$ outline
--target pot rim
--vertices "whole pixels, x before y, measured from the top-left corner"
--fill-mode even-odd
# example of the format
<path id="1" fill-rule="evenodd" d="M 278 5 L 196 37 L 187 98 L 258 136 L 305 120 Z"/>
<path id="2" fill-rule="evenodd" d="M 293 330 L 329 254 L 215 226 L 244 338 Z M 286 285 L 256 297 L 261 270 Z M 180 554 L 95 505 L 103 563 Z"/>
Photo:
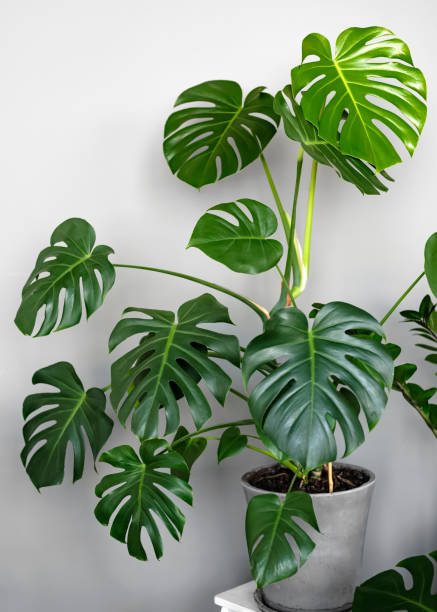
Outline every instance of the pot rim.
<path id="1" fill-rule="evenodd" d="M 353 489 L 342 491 L 335 491 L 332 493 L 308 493 L 312 498 L 325 497 L 336 497 L 364 490 L 364 489 L 374 485 L 376 478 L 374 472 L 367 468 L 354 464 L 340 461 L 333 462 L 333 466 L 344 466 L 364 472 L 369 476 L 369 480 L 365 483 Z M 271 463 L 261 465 L 243 474 L 240 480 L 243 487 L 259 494 L 273 494 L 285 497 L 286 494 L 272 491 L 268 491 L 250 484 L 249 479 L 254 473 L 261 469 L 271 467 L 279 463 L 276 461 Z"/>

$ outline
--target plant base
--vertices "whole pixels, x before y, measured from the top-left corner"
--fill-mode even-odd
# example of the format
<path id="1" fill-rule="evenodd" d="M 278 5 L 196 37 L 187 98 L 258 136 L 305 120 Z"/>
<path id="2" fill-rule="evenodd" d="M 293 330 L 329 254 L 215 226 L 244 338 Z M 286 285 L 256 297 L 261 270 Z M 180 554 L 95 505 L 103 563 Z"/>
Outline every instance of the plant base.
<path id="1" fill-rule="evenodd" d="M 254 599 L 260 612 L 351 612 L 352 608 L 348 605 L 347 607 L 343 607 L 332 609 L 303 610 L 302 608 L 287 608 L 281 607 L 277 608 L 273 608 L 266 604 L 263 597 L 262 590 L 256 590 L 254 594 Z"/>
<path id="2" fill-rule="evenodd" d="M 363 468 L 351 464 L 335 463 L 335 469 L 348 468 L 361 471 L 367 478 L 365 484 L 349 490 L 339 491 L 332 494 L 326 493 L 311 494 L 321 533 L 310 534 L 317 545 L 308 561 L 293 577 L 264 587 L 256 600 L 260 610 L 280 612 L 345 612 L 351 609 L 355 588 L 360 580 L 361 565 L 365 533 L 370 503 L 375 483 L 374 474 Z M 243 475 L 242 482 L 247 502 L 255 495 L 266 493 L 266 491 L 251 484 L 257 474 L 268 466 L 263 467 Z M 283 493 L 277 493 L 282 500 L 286 497 Z"/>

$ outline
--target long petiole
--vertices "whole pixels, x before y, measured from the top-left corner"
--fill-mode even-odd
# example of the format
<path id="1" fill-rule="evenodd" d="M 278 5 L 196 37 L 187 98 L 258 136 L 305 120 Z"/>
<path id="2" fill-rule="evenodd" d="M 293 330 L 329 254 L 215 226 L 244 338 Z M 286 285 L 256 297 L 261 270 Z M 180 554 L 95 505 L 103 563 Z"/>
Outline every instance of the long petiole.
<path id="1" fill-rule="evenodd" d="M 263 154 L 261 152 L 260 159 L 262 164 L 271 190 L 279 213 L 282 223 L 286 237 L 288 238 L 289 233 L 290 229 L 290 218 L 283 205 L 280 198 L 267 163 Z"/>
<path id="2" fill-rule="evenodd" d="M 231 387 L 230 392 L 247 402 L 249 401 L 249 397 L 241 392 Z"/>
<path id="3" fill-rule="evenodd" d="M 261 319 L 263 323 L 269 318 L 267 310 L 257 304 L 244 296 L 226 288 L 211 282 L 195 277 L 181 273 L 163 269 L 152 267 L 135 265 L 121 264 L 113 264 L 114 267 L 123 268 L 136 269 L 161 273 L 189 280 L 193 282 L 198 283 L 231 296 L 245 304 L 255 312 Z"/>
<path id="4" fill-rule="evenodd" d="M 289 469 L 296 475 L 300 469 L 289 461 L 285 460 L 279 460 L 275 455 L 268 451 L 251 445 L 247 445 L 246 447 L 251 450 L 262 454 L 268 456 Z M 299 477 L 303 477 L 303 473 L 298 473 Z"/>
<path id="5" fill-rule="evenodd" d="M 282 280 L 283 286 L 286 290 L 293 306 L 297 308 L 297 306 L 288 282 L 285 277 L 282 273 L 278 265 L 275 266 Z"/>
<path id="6" fill-rule="evenodd" d="M 299 471 L 300 465 L 298 465 L 295 472 L 291 482 L 287 491 L 287 494 L 291 492 L 293 488 L 294 483 L 298 475 Z M 302 474 L 301 478 L 305 475 L 303 474 Z"/>
<path id="7" fill-rule="evenodd" d="M 309 272 L 310 253 L 312 229 L 312 223 L 314 207 L 314 200 L 318 163 L 313 159 L 311 173 L 309 191 L 308 195 L 307 212 L 303 251 L 303 264 L 307 277 Z M 295 298 L 301 293 L 303 289 L 299 288 L 294 292 Z"/>
<path id="8" fill-rule="evenodd" d="M 251 419 L 244 420 L 224 423 L 212 426 L 202 429 L 196 431 L 186 435 L 178 439 L 172 444 L 172 448 L 178 445 L 184 441 L 190 438 L 195 437 L 204 433 L 220 429 L 224 429 L 233 426 L 237 426 L 254 425 L 254 421 Z"/>
<path id="9" fill-rule="evenodd" d="M 291 272 L 293 260 L 297 260 L 297 255 L 295 247 L 295 241 L 294 241 L 296 226 L 296 218 L 297 206 L 303 163 L 303 148 L 300 146 L 297 156 L 296 176 L 293 200 L 290 229 L 288 237 L 288 243 L 287 256 L 284 275 L 288 286 L 290 285 Z"/>
<path id="10" fill-rule="evenodd" d="M 380 321 L 380 325 L 383 325 L 391 315 L 405 298 L 422 278 L 426 274 L 423 271 L 413 282 L 407 289 L 394 304 L 386 314 Z"/>

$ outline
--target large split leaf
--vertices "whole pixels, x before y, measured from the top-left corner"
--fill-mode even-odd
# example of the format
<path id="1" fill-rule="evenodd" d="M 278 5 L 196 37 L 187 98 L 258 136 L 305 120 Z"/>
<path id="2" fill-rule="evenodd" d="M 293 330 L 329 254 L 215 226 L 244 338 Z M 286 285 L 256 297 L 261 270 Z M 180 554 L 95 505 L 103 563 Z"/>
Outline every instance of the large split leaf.
<path id="1" fill-rule="evenodd" d="M 122 470 L 105 476 L 97 486 L 95 492 L 98 497 L 103 497 L 95 509 L 95 517 L 104 525 L 108 525 L 112 515 L 116 512 L 110 531 L 111 536 L 123 543 L 126 542 L 129 554 L 140 560 L 147 560 L 147 556 L 141 542 L 142 527 L 146 528 L 157 559 L 163 556 L 163 545 L 156 518 L 160 519 L 171 535 L 178 541 L 181 537 L 186 517 L 167 494 L 169 493 L 192 505 L 192 490 L 188 483 L 174 475 L 162 471 L 162 469 L 187 469 L 183 459 L 177 452 L 170 450 L 165 440 L 151 439 L 142 443 L 139 452 L 140 458 L 130 446 L 122 445 L 102 454 L 100 460 Z"/>
<path id="2" fill-rule="evenodd" d="M 238 367 L 240 357 L 238 340 L 235 336 L 227 335 L 200 327 L 199 325 L 218 322 L 231 323 L 227 309 L 208 293 L 181 305 L 176 315 L 172 312 L 160 310 L 129 308 L 124 313 L 136 312 L 146 316 L 124 318 L 115 327 L 110 337 L 109 346 L 111 351 L 121 343 L 136 334 L 145 334 L 138 345 L 130 350 L 113 364 L 111 401 L 123 425 L 133 410 L 132 430 L 141 438 L 158 436 L 159 408 L 164 407 L 166 418 L 166 434 L 175 432 L 179 426 L 180 414 L 174 391 L 175 387 L 186 400 L 197 428 L 201 427 L 211 416 L 211 407 L 197 383 L 197 377 L 202 378 L 217 401 L 223 404 L 231 385 L 231 378 L 207 354 L 205 347 L 217 353 Z"/>
<path id="3" fill-rule="evenodd" d="M 397 611 L 418 612 L 435 612 L 437 608 L 437 591 L 432 592 L 432 588 L 435 577 L 435 567 L 431 559 L 437 562 L 437 550 L 432 552 L 428 556 L 422 555 L 407 558 L 398 563 L 396 567 L 403 568 L 408 571 L 414 581 L 411 588 L 406 587 L 403 576 L 397 571 L 393 569 L 383 572 L 367 580 L 356 589 L 352 608 L 353 612 L 393 612 Z"/>
<path id="4" fill-rule="evenodd" d="M 246 383 L 255 371 L 265 363 L 274 359 L 286 359 L 256 386 L 250 396 L 249 407 L 256 422 L 280 449 L 308 470 L 337 459 L 337 449 L 332 427 L 333 421 L 337 421 L 345 438 L 345 454 L 349 454 L 364 441 L 364 433 L 354 404 L 346 399 L 339 388 L 346 387 L 351 391 L 365 415 L 370 430 L 378 421 L 388 399 L 384 387 L 391 388 L 393 375 L 393 360 L 381 343 L 368 336 L 371 331 L 383 338 L 382 328 L 372 316 L 359 308 L 342 302 L 333 302 L 324 306 L 316 316 L 311 330 L 306 315 L 296 308 L 283 308 L 267 321 L 264 332 L 249 343 L 243 359 L 243 375 Z M 357 334 L 358 330 L 368 334 Z"/>
<path id="5" fill-rule="evenodd" d="M 95 247 L 95 232 L 91 225 L 83 219 L 71 218 L 60 224 L 51 235 L 50 246 L 40 252 L 33 270 L 23 289 L 22 300 L 14 322 L 23 333 L 29 335 L 33 332 L 39 310 L 44 308 L 44 318 L 36 336 L 48 335 L 53 329 L 60 330 L 76 325 L 80 321 L 82 314 L 82 293 L 87 317 L 93 314 L 100 306 L 115 280 L 114 266 L 109 262 L 108 257 L 113 251 L 109 246 L 100 245 Z M 57 324 L 61 307 L 62 313 L 59 323 Z"/>
<path id="6" fill-rule="evenodd" d="M 275 110 L 280 114 L 283 120 L 285 132 L 289 138 L 300 143 L 307 154 L 320 163 L 334 169 L 339 177 L 353 184 L 364 194 L 371 194 L 375 195 L 388 190 L 387 186 L 379 179 L 372 168 L 359 159 L 346 155 L 320 137 L 315 126 L 304 118 L 302 109 L 296 102 L 292 95 L 292 90 L 290 84 L 276 94 L 274 105 Z M 380 173 L 386 180 L 393 180 L 386 172 Z"/>
<path id="7" fill-rule="evenodd" d="M 234 81 L 222 80 L 215 80 L 202 83 L 186 90 L 176 99 L 175 106 L 190 103 L 195 103 L 171 114 L 166 123 L 164 133 L 164 154 L 172 172 L 182 180 L 196 187 L 200 187 L 231 175 L 244 168 L 258 157 L 276 133 L 279 118 L 273 109 L 273 97 L 263 91 L 264 87 L 257 87 L 248 94 L 244 101 L 240 85 Z"/>
<path id="8" fill-rule="evenodd" d="M 310 495 L 302 491 L 293 491 L 288 493 L 282 503 L 278 496 L 273 494 L 264 494 L 253 497 L 249 503 L 246 515 L 246 536 L 252 574 L 259 588 L 294 575 L 298 570 L 308 559 L 315 546 L 311 538 L 293 519 L 300 518 L 314 529 L 319 530 Z M 299 562 L 289 543 L 287 536 L 292 538 L 299 551 Z"/>
<path id="9" fill-rule="evenodd" d="M 318 128 L 319 135 L 344 153 L 366 161 L 374 166 L 378 172 L 401 161 L 399 154 L 380 126 L 380 122 L 393 133 L 405 146 L 409 153 L 413 154 L 426 119 L 426 84 L 422 72 L 414 65 L 407 45 L 390 31 L 380 27 L 352 28 L 342 31 L 336 42 L 336 54 L 333 58 L 329 41 L 320 34 L 314 33 L 307 36 L 302 42 L 302 64 L 291 71 L 293 91 L 295 96 L 304 89 L 301 104 L 305 118 Z M 304 61 L 311 56 L 317 56 L 317 61 Z M 342 125 L 345 112 L 346 118 Z"/>
<path id="10" fill-rule="evenodd" d="M 427 241 L 425 248 L 425 271 L 426 275 L 430 288 L 436 298 L 437 296 L 437 232 L 431 235 Z"/>
<path id="11" fill-rule="evenodd" d="M 73 482 L 82 477 L 85 458 L 85 433 L 88 440 L 95 460 L 112 431 L 113 422 L 105 413 L 106 398 L 102 390 L 97 388 L 85 390 L 72 365 L 67 362 L 59 362 L 36 371 L 31 382 L 51 385 L 57 388 L 59 392 L 43 392 L 30 395 L 25 398 L 23 406 L 23 415 L 27 420 L 23 428 L 25 444 L 21 457 L 26 470 L 36 488 L 63 483 L 64 475 L 64 467 L 68 443 L 72 446 L 74 458 Z"/>
<path id="12" fill-rule="evenodd" d="M 210 257 L 222 263 L 234 271 L 251 274 L 255 274 L 266 271 L 276 265 L 284 252 L 280 242 L 269 238 L 277 229 L 277 220 L 273 211 L 267 206 L 257 201 L 250 199 L 242 199 L 235 202 L 223 203 L 210 208 L 208 212 L 201 217 L 195 227 L 187 247 L 197 247 Z M 230 222 L 225 218 L 211 212 L 219 211 L 229 214 L 236 220 L 237 224 Z M 244 207 L 249 211 L 250 216 L 245 212 Z"/>

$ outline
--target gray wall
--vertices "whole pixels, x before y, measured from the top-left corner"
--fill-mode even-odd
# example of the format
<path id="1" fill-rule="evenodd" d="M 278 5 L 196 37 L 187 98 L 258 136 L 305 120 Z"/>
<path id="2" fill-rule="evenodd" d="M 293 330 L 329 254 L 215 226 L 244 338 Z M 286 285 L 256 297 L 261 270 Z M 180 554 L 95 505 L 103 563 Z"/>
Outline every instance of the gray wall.
<path id="1" fill-rule="evenodd" d="M 213 446 L 194 470 L 195 503 L 181 544 L 166 538 L 164 559 L 143 564 L 133 559 L 93 517 L 94 487 L 99 478 L 88 460 L 86 477 L 73 486 L 68 482 L 37 494 L 20 465 L 22 397 L 32 391 L 31 376 L 36 369 L 60 359 L 71 360 L 87 386 L 108 384 L 110 361 L 105 348 L 108 334 L 127 304 L 169 309 L 201 293 L 198 286 L 142 272 L 121 271 L 104 307 L 85 324 L 44 339 L 22 337 L 12 323 L 22 284 L 55 225 L 69 216 L 84 216 L 96 227 L 99 241 L 115 247 L 114 261 L 168 267 L 216 280 L 271 306 L 280 288 L 274 272 L 255 278 L 237 276 L 194 250 L 183 250 L 197 217 L 210 205 L 240 197 L 254 197 L 272 205 L 272 198 L 258 162 L 241 174 L 198 192 L 171 176 L 161 153 L 162 126 L 177 94 L 187 87 L 212 78 L 236 79 L 247 89 L 263 84 L 275 91 L 287 82 L 290 68 L 300 60 L 300 39 L 310 31 L 320 31 L 332 39 L 349 25 L 385 25 L 407 40 L 429 83 L 429 118 L 415 158 L 391 170 L 396 180 L 387 196 L 363 198 L 354 187 L 340 182 L 331 170 L 319 168 L 310 283 L 299 304 L 306 310 L 312 301 L 345 300 L 360 305 L 380 317 L 421 270 L 424 239 L 436 228 L 435 181 L 437 128 L 435 28 L 437 7 L 428 0 L 393 0 L 361 2 L 315 0 L 307 2 L 244 0 L 161 2 L 100 0 L 2 0 L 0 11 L 2 110 L 0 114 L 1 198 L 3 213 L 2 244 L 1 356 L 2 404 L 0 431 L 0 467 L 2 500 L 0 506 L 0 609 L 15 612 L 92 610 L 110 612 L 213 611 L 212 595 L 249 579 L 243 531 L 244 502 L 239 483 L 239 474 L 260 460 L 250 452 L 217 467 Z M 397 395 L 392 397 L 380 424 L 350 459 L 376 471 L 378 483 L 371 514 L 364 565 L 365 576 L 391 566 L 403 556 L 429 551 L 437 546 L 435 466 L 437 443 L 419 417 Z M 281 135 L 268 147 L 267 156 L 284 197 L 290 196 L 296 147 Z M 243 343 L 259 331 L 257 318 L 229 298 L 229 305 Z M 405 359 L 422 358 L 396 315 L 386 327 L 391 338 L 405 345 Z M 243 403 L 231 399 L 225 409 L 213 405 L 216 420 L 246 415 Z M 406 302 L 414 308 L 427 289 L 424 282 Z M 432 368 L 426 367 L 419 378 L 430 387 L 435 381 Z M 110 446 L 131 439 L 127 432 L 112 434 Z M 308 181 L 309 161 L 305 165 L 304 185 Z"/>

